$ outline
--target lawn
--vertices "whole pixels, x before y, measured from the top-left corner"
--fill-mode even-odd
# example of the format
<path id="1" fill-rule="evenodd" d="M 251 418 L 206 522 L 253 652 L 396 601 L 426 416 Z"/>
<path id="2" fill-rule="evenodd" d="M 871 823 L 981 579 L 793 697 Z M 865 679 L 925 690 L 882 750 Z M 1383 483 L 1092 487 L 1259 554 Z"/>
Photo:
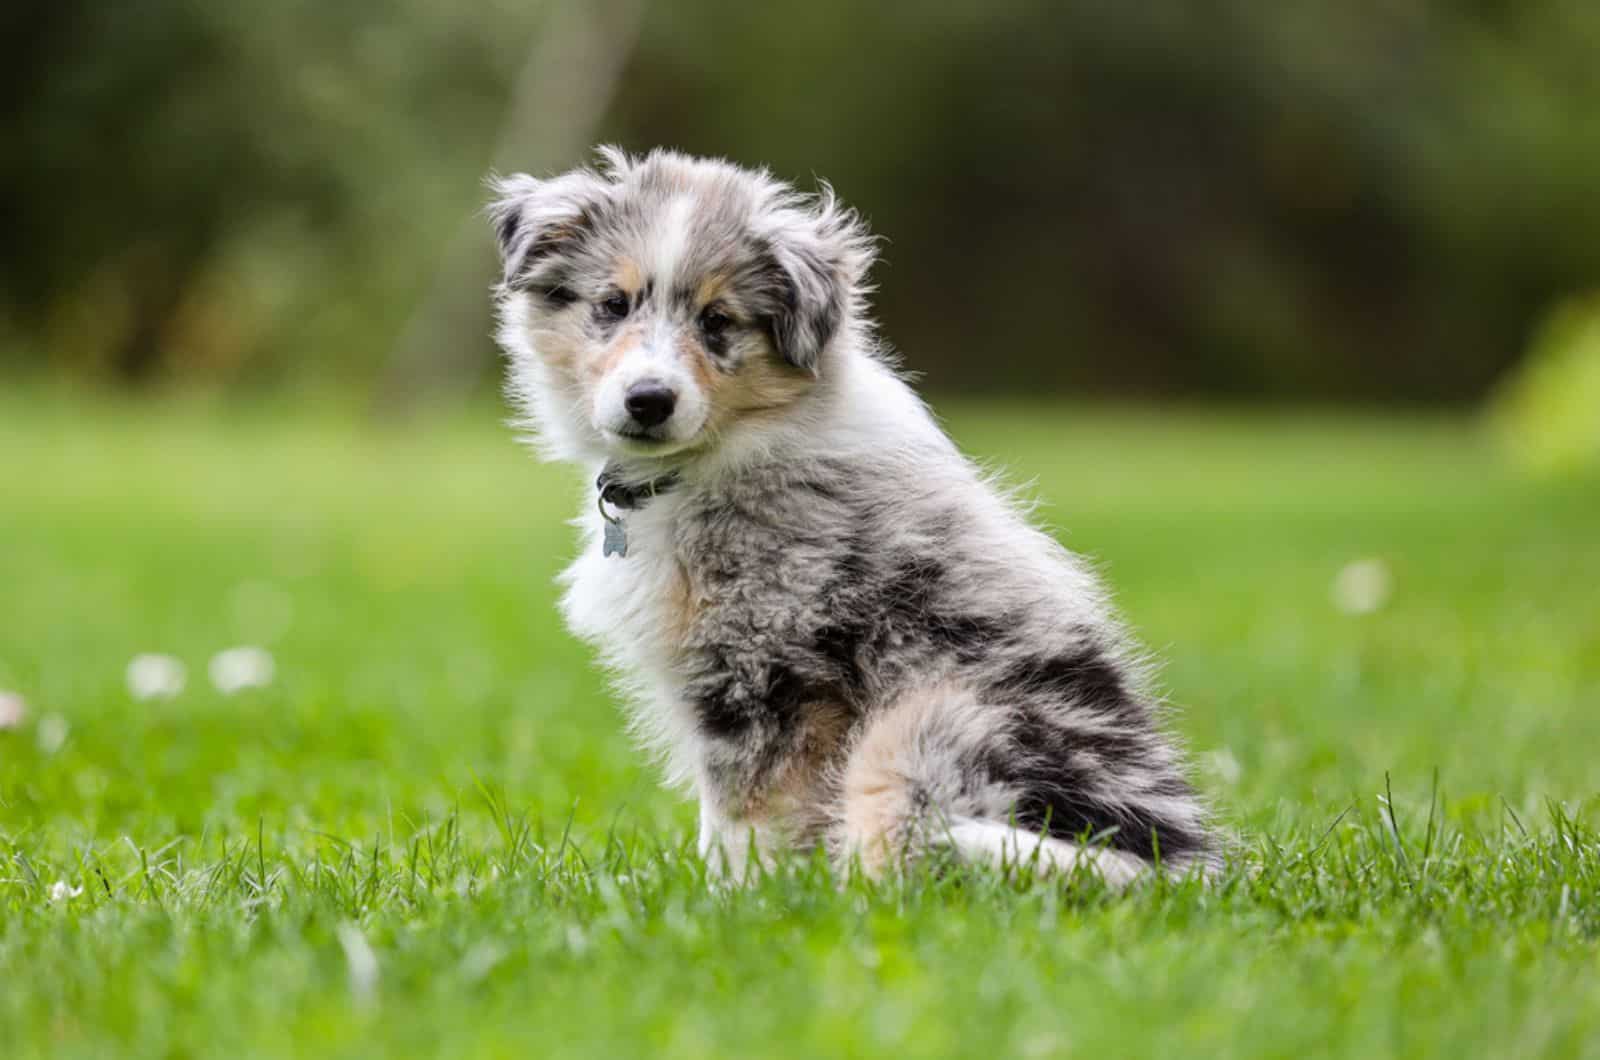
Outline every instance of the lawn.
<path id="1" fill-rule="evenodd" d="M 576 475 L 534 463 L 486 408 L 385 426 L 335 408 L 94 399 L 27 390 L 0 393 L 0 687 L 26 698 L 27 719 L 0 735 L 0 1056 L 723 1055 L 1600 1055 L 1600 482 L 1532 483 L 1505 471 L 1468 422 L 1447 419 L 940 404 L 962 445 L 1028 483 L 1065 542 L 1095 559 L 1162 671 L 1202 787 L 1241 841 L 1237 863 L 1217 886 L 1149 885 L 1123 897 L 964 870 L 864 886 L 804 859 L 741 891 L 711 891 L 693 854 L 693 807 L 663 789 L 623 735 L 603 680 L 554 615 L 552 579 L 570 550 Z M 266 647 L 276 663 L 271 685 L 224 696 L 207 677 L 210 657 L 238 644 Z M 130 658 L 166 652 L 187 665 L 187 686 L 172 699 L 135 699 L 124 678 Z"/>

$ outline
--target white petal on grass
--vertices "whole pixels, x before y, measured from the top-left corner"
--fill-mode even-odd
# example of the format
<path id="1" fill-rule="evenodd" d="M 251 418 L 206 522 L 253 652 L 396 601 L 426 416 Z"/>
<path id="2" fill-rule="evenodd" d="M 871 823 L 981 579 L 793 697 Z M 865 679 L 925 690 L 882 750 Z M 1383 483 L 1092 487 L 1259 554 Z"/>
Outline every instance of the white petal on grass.
<path id="1" fill-rule="evenodd" d="M 36 728 L 37 745 L 43 753 L 54 754 L 64 745 L 70 732 L 70 725 L 66 718 L 59 714 L 51 713 L 41 717 Z"/>
<path id="2" fill-rule="evenodd" d="M 1389 600 L 1392 590 L 1392 578 L 1388 565 L 1379 558 L 1364 558 L 1349 562 L 1339 570 L 1331 585 L 1331 598 L 1334 605 L 1340 612 L 1353 615 L 1370 614 L 1382 608 Z"/>
<path id="3" fill-rule="evenodd" d="M 212 684 L 225 695 L 231 695 L 245 689 L 266 687 L 271 684 L 275 673 L 275 664 L 272 655 L 263 648 L 252 646 L 242 646 L 225 650 L 214 655 L 210 661 L 208 671 Z"/>
<path id="4" fill-rule="evenodd" d="M 485 941 L 477 944 L 465 955 L 460 964 L 460 972 L 468 982 L 476 983 L 485 978 L 506 956 L 505 949 L 493 942 Z"/>
<path id="5" fill-rule="evenodd" d="M 26 717 L 26 703 L 21 695 L 13 692 L 5 691 L 0 691 L 0 730 L 6 730 L 19 728 Z"/>
<path id="6" fill-rule="evenodd" d="M 346 958 L 349 987 L 353 996 L 358 1002 L 367 1003 L 374 998 L 378 984 L 379 966 L 376 955 L 358 926 L 346 920 L 337 926 L 337 937 Z"/>
<path id="7" fill-rule="evenodd" d="M 80 896 L 83 892 L 83 887 L 72 887 L 63 880 L 57 880 L 51 887 L 49 893 L 49 900 L 53 903 L 57 903 Z"/>
<path id="8" fill-rule="evenodd" d="M 138 700 L 169 699 L 181 693 L 186 685 L 187 671 L 182 661 L 172 656 L 158 653 L 140 653 L 129 662 L 126 672 L 126 681 L 130 693 Z"/>

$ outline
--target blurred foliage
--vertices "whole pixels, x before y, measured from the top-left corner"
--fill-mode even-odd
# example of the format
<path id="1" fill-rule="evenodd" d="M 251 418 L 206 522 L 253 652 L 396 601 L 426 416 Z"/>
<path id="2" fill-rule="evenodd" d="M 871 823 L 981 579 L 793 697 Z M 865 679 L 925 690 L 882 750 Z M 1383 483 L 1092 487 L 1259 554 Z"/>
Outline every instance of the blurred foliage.
<path id="1" fill-rule="evenodd" d="M 1499 437 L 1518 462 L 1535 471 L 1557 474 L 1600 465 L 1600 294 L 1559 307 L 1540 331 L 1526 360 L 1498 393 L 1490 412 Z"/>
<path id="2" fill-rule="evenodd" d="M 232 380 L 290 373 L 360 377 L 374 371 L 429 275 L 438 242 L 449 237 L 481 180 L 487 143 L 498 128 L 512 74 L 523 60 L 539 6 L 504 2 L 457 7 L 420 0 L 282 1 L 261 5 L 203 0 L 150 0 L 132 5 L 66 0 L 5 9 L 6 111 L 0 122 L 7 156 L 0 188 L 5 243 L 0 268 L 14 344 L 66 371 L 140 378 L 162 372 Z"/>
<path id="3" fill-rule="evenodd" d="M 1599 5 L 1587 0 L 1139 4 L 1034 0 L 880 5 L 683 0 L 646 6 L 641 26 L 612 34 L 627 58 L 608 111 L 591 136 L 639 149 L 660 143 L 757 162 L 804 183 L 824 175 L 887 236 L 878 299 L 888 333 L 933 386 L 1444 400 L 1481 395 L 1524 348 L 1531 325 L 1552 303 L 1600 279 Z M 518 73 L 535 54 L 550 5 L 288 0 L 268 5 L 171 0 L 124 5 L 71 0 L 6 9 L 0 212 L 7 237 L 0 252 L 0 359 L 52 373 L 245 381 L 336 378 L 365 383 L 393 371 L 391 350 L 431 290 L 487 285 L 492 251 L 474 216 L 490 164 L 548 172 L 580 160 L 571 149 L 497 159 L 495 142 L 524 143 L 542 112 Z M 437 356 L 474 375 L 492 360 L 485 306 Z M 470 231 L 482 251 L 443 269 L 443 248 Z"/>

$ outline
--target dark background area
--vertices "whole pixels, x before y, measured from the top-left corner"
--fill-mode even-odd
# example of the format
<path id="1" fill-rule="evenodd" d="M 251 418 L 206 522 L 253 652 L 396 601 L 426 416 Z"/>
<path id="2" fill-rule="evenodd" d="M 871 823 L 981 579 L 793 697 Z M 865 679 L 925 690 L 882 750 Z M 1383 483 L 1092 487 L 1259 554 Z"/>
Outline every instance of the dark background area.
<path id="1" fill-rule="evenodd" d="M 932 389 L 1445 403 L 1477 399 L 1521 356 L 1543 315 L 1600 278 L 1600 6 L 1590 1 L 1114 4 L 1089 0 L 906 4 L 680 2 L 544 4 L 285 0 L 263 5 L 170 0 L 125 4 L 68 0 L 8 6 L 0 17 L 0 375 L 248 389 L 334 387 L 394 396 L 458 395 L 488 388 L 494 379 L 487 296 L 494 253 L 479 211 L 488 169 L 552 172 L 584 160 L 591 143 L 664 144 L 766 166 L 805 185 L 826 177 L 885 237 L 877 300 L 887 335 Z"/>

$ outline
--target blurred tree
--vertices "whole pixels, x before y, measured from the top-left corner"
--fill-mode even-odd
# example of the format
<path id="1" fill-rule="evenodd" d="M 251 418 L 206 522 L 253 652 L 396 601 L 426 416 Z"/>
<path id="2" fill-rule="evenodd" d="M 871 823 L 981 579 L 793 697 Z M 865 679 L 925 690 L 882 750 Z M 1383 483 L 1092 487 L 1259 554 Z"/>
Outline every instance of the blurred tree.
<path id="1" fill-rule="evenodd" d="M 7 104 L 0 125 L 6 158 L 0 173 L 0 221 L 8 235 L 0 259 L 7 314 L 45 358 L 137 381 L 162 370 L 228 377 L 250 367 L 263 376 L 294 361 L 313 374 L 330 365 L 346 371 L 376 364 L 393 335 L 392 318 L 428 275 L 428 243 L 474 199 L 512 73 L 524 55 L 536 6 L 504 3 L 466 10 L 415 0 L 331 4 L 294 0 L 265 5 L 168 0 L 119 5 L 67 0 L 6 10 Z"/>

